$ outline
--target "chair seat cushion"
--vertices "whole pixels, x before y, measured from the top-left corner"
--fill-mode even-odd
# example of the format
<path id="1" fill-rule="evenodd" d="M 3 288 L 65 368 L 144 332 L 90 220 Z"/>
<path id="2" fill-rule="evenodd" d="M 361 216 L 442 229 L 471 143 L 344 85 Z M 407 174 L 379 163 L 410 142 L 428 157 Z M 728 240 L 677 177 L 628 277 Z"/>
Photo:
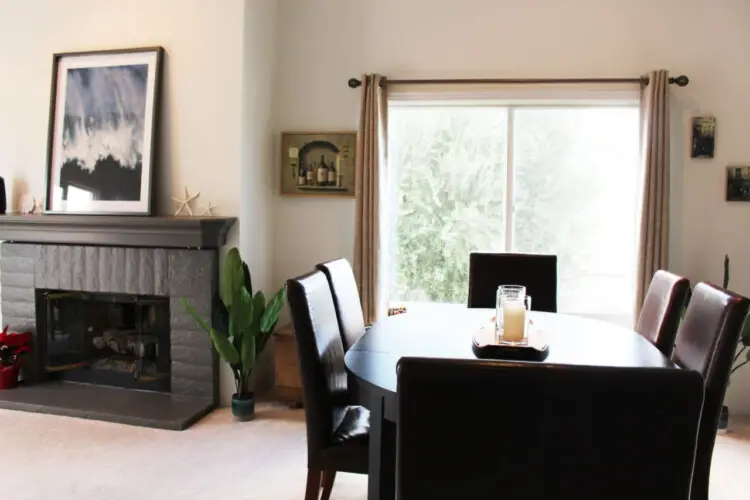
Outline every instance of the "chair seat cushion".
<path id="1" fill-rule="evenodd" d="M 370 422 L 370 414 L 368 410 L 361 406 L 348 406 L 345 411 L 343 418 L 339 426 L 334 432 L 332 441 L 337 444 L 341 444 L 345 442 L 357 439 L 367 439 L 369 436 Z"/>
<path id="2" fill-rule="evenodd" d="M 324 470 L 335 470 L 343 472 L 366 474 L 368 470 L 369 448 L 369 411 L 361 406 L 347 406 L 344 412 L 344 417 L 332 436 L 332 444 L 324 449 L 309 466 Z"/>

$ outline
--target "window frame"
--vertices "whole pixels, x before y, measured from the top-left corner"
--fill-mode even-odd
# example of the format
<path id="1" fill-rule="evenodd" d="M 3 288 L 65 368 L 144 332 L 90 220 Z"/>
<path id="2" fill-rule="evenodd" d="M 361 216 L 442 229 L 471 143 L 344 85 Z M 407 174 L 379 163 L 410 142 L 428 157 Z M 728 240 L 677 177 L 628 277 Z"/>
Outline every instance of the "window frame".
<path id="1" fill-rule="evenodd" d="M 514 156 L 515 115 L 518 110 L 526 109 L 583 108 L 641 108 L 640 92 L 631 88 L 595 89 L 532 89 L 489 90 L 474 90 L 441 89 L 437 91 L 429 91 L 411 89 L 391 92 L 388 97 L 389 117 L 393 108 L 438 107 L 442 108 L 451 107 L 488 107 L 506 110 L 505 195 L 504 219 L 505 241 L 503 252 L 513 252 L 515 241 L 514 233 L 515 213 L 514 205 L 515 171 Z M 392 305 L 388 283 L 381 283 L 380 288 L 384 304 Z M 638 180 L 636 191 L 638 197 L 642 196 L 641 165 L 636 173 Z M 386 189 L 382 200 L 387 203 L 393 194 Z M 609 315 L 591 314 L 588 316 L 604 318 Z M 395 209 L 387 205 L 385 214 Z M 635 200 L 636 213 L 639 209 L 639 202 Z M 387 242 L 391 235 L 385 235 Z M 384 248 L 390 248 L 390 244 L 386 244 Z M 393 170 L 387 167 L 386 173 Z M 633 247 L 637 248 L 637 240 Z M 386 181 L 386 186 L 392 185 Z"/>

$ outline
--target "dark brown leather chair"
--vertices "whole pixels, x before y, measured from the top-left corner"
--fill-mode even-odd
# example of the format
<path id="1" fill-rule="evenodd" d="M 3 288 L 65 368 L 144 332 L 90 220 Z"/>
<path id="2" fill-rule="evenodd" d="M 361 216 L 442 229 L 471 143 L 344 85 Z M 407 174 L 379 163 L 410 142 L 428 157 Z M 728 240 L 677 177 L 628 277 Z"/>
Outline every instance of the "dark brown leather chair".
<path id="1" fill-rule="evenodd" d="M 694 289 L 683 322 L 678 330 L 675 347 L 672 358 L 681 367 L 701 373 L 704 381 L 705 398 L 699 432 L 691 498 L 695 500 L 704 500 L 708 499 L 711 462 L 719 417 L 735 353 L 744 321 L 747 315 L 750 301 L 746 298 L 724 290 L 711 284 L 701 282 Z"/>
<path id="2" fill-rule="evenodd" d="M 494 308 L 496 304 L 496 294 L 498 286 L 505 284 L 524 285 L 527 289 L 527 293 L 532 296 L 531 306 L 533 310 L 552 312 L 557 312 L 557 256 L 553 255 L 521 254 L 515 253 L 470 253 L 468 308 Z"/>
<path id="3" fill-rule="evenodd" d="M 662 352 L 667 357 L 671 356 L 674 347 L 675 339 L 681 316 L 690 288 L 689 280 L 663 270 L 659 270 L 654 275 L 650 284 L 635 328 L 638 333 L 648 340 Z"/>
<path id="4" fill-rule="evenodd" d="M 351 266 L 347 260 L 343 258 L 319 264 L 315 267 L 325 274 L 330 286 L 336 311 L 340 331 L 345 353 L 365 332 L 365 323 L 359 294 L 354 274 Z"/>
<path id="5" fill-rule="evenodd" d="M 496 500 L 562 499 L 591 500 L 688 500 L 703 393 L 702 378 L 692 371 L 664 368 L 599 368 L 595 367 L 408 358 L 402 358 L 398 367 L 397 496 L 400 500 L 446 499 Z"/>
<path id="6" fill-rule="evenodd" d="M 308 275 L 286 281 L 286 293 L 290 308 L 295 337 L 298 348 L 307 433 L 308 465 L 306 500 L 317 500 L 321 487 L 323 500 L 329 499 L 336 471 L 366 474 L 368 470 L 369 412 L 363 407 L 350 405 L 344 359 L 344 352 L 332 297 L 327 279 L 321 271 L 316 271 Z"/>

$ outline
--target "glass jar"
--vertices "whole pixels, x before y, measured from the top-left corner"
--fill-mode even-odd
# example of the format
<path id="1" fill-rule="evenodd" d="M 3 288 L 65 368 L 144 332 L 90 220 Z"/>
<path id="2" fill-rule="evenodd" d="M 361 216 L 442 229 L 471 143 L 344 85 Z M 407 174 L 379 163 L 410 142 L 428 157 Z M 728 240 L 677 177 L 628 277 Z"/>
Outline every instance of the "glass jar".
<path id="1" fill-rule="evenodd" d="M 517 285 L 502 285 L 497 288 L 496 305 L 496 336 L 498 344 L 519 345 L 526 345 L 528 340 L 528 331 L 529 317 L 528 312 L 531 308 L 531 296 L 527 295 L 525 286 Z"/>

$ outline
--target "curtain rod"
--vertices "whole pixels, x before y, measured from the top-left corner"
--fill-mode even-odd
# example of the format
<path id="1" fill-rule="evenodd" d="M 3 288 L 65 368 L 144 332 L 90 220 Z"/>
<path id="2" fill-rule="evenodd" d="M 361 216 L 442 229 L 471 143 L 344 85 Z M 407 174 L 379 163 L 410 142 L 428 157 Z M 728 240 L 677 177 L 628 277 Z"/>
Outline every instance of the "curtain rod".
<path id="1" fill-rule="evenodd" d="M 650 82 L 648 77 L 642 77 L 638 78 L 552 78 L 544 79 L 540 78 L 530 79 L 413 79 L 389 80 L 385 78 L 381 81 L 381 88 L 389 84 L 393 85 L 402 84 L 418 85 L 441 84 L 552 84 L 584 84 L 588 83 L 603 84 L 641 84 L 646 85 Z M 683 74 L 678 76 L 669 78 L 669 83 L 682 87 L 688 86 L 689 78 Z M 362 85 L 362 81 L 356 78 L 352 78 L 347 81 L 350 88 L 357 88 Z"/>

